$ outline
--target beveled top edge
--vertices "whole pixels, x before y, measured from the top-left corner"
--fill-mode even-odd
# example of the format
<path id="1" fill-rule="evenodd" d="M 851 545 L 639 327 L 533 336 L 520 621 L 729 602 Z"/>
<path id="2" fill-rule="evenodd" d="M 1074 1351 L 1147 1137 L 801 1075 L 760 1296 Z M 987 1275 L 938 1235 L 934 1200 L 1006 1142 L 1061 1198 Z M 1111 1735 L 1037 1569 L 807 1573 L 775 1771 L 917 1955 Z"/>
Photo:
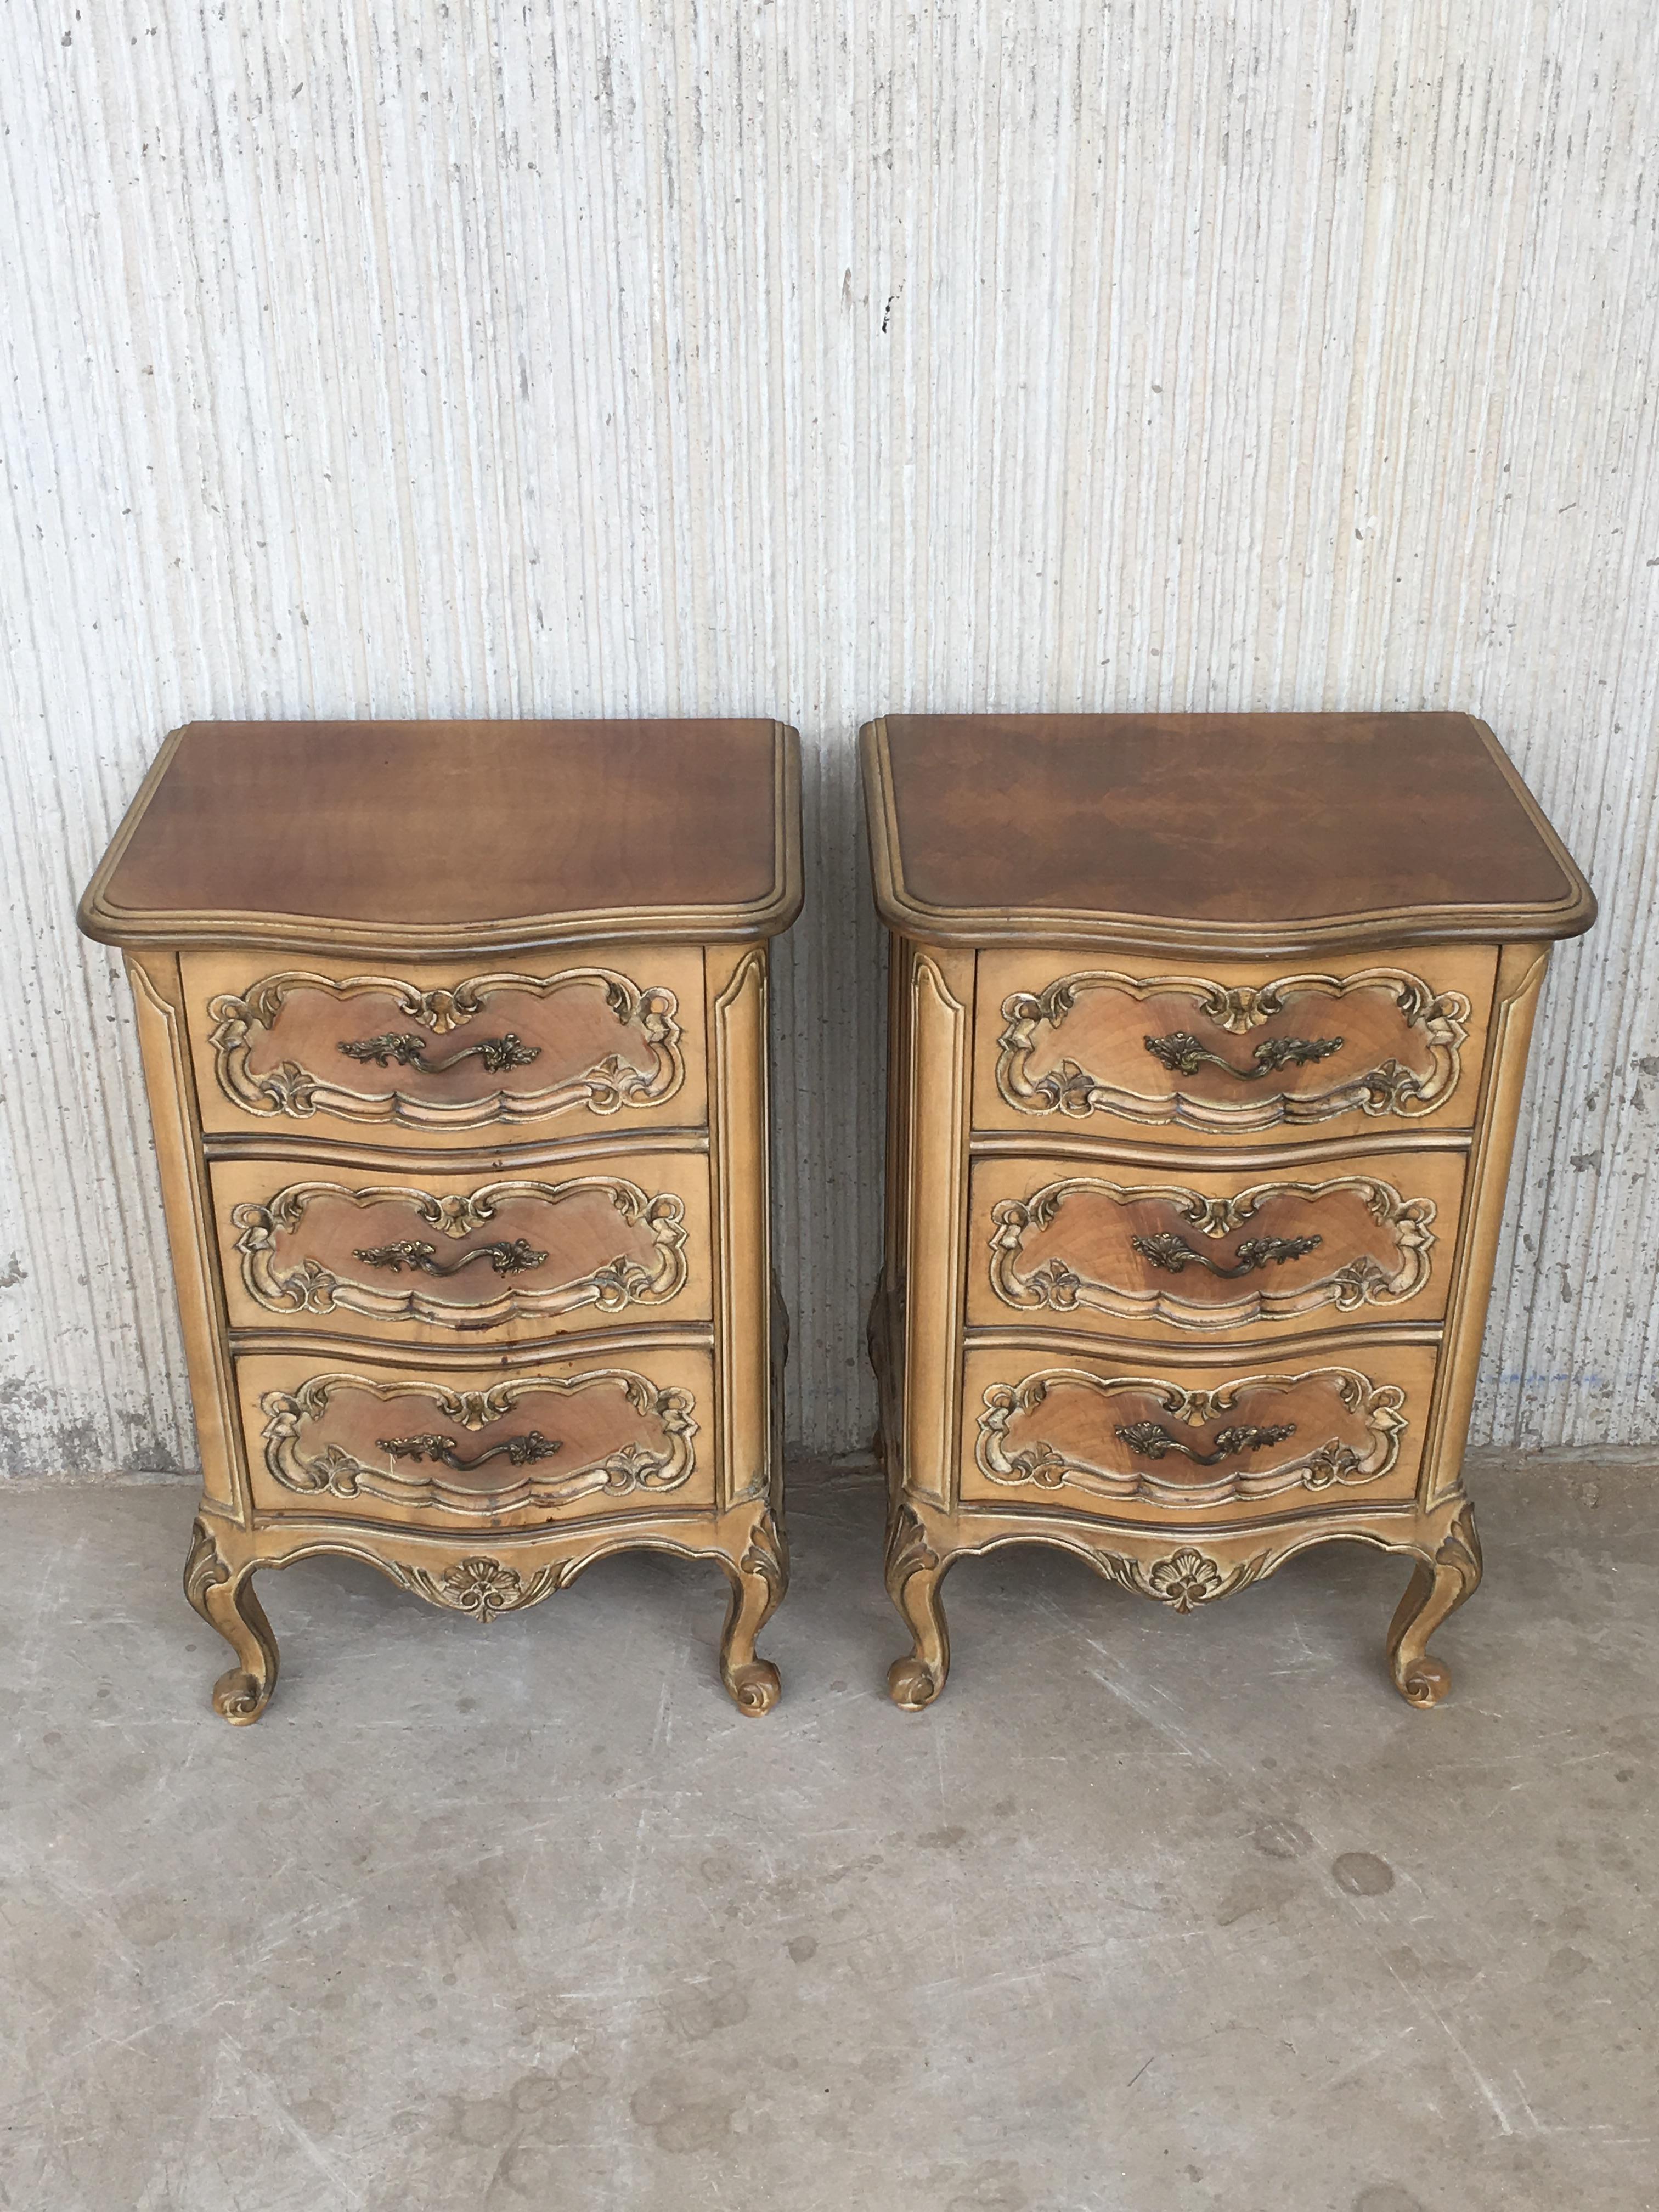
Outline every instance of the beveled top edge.
<path id="1" fill-rule="evenodd" d="M 167 733 L 77 904 L 76 924 L 89 939 L 119 947 L 246 947 L 320 953 L 374 950 L 434 958 L 481 951 L 526 952 L 584 941 L 687 939 L 710 944 L 772 938 L 788 929 L 800 913 L 804 893 L 801 846 L 799 741 L 794 727 L 773 719 L 773 885 L 757 900 L 696 904 L 650 904 L 510 917 L 499 921 L 414 925 L 233 908 L 143 908 L 124 906 L 109 896 L 109 887 L 179 746 L 198 724 L 185 724 Z"/>
<path id="2" fill-rule="evenodd" d="M 932 943 L 983 947 L 1039 942 L 1060 946 L 1115 946 L 1131 952 L 1272 958 L 1313 956 L 1334 949 L 1457 941 L 1555 941 L 1584 933 L 1596 920 L 1598 903 L 1591 888 L 1490 726 L 1475 716 L 1461 716 L 1475 732 L 1568 885 L 1559 901 L 1492 904 L 1468 902 L 1375 908 L 1275 924 L 1227 922 L 1088 908 L 937 905 L 919 897 L 905 884 L 885 716 L 881 715 L 860 728 L 860 763 L 875 902 L 884 924 L 903 936 Z M 1192 716 L 1188 720 L 1235 719 Z M 1077 720 L 1114 718 L 1075 715 Z"/>

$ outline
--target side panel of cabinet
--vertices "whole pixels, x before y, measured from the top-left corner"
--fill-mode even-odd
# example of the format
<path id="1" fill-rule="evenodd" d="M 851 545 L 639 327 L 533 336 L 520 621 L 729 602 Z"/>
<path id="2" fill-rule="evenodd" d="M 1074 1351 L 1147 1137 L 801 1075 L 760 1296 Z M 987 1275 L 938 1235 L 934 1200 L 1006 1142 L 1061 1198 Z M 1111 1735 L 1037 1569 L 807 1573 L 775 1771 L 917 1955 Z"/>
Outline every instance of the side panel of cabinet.
<path id="1" fill-rule="evenodd" d="M 956 1493 L 964 1310 L 969 1081 L 975 956 L 969 952 L 908 946 L 908 1084 L 904 1105 L 908 1201 L 905 1222 L 904 1352 L 902 1385 L 902 1463 L 907 1487 L 944 1506 Z"/>
<path id="2" fill-rule="evenodd" d="M 124 956 L 134 997 L 202 1465 L 204 1501 L 246 1520 L 247 1479 L 230 1364 L 224 1346 L 222 1289 L 216 1273 L 211 1202 L 193 1107 L 194 1085 L 187 1042 L 178 957 L 163 951 Z"/>
<path id="3" fill-rule="evenodd" d="M 1425 1445 L 1425 1504 L 1459 1485 L 1506 1196 L 1510 1161 L 1535 1012 L 1551 951 L 1533 943 L 1513 943 L 1502 947 L 1491 1022 L 1489 1049 L 1482 1077 L 1462 1229 L 1453 1266 L 1439 1386 Z"/>
<path id="4" fill-rule="evenodd" d="M 768 1015 L 769 957 L 765 946 L 710 948 L 708 957 L 708 1062 L 717 1394 L 719 1405 L 716 1499 L 720 1510 L 740 1498 L 766 1496 L 772 1481 L 771 1395 Z"/>

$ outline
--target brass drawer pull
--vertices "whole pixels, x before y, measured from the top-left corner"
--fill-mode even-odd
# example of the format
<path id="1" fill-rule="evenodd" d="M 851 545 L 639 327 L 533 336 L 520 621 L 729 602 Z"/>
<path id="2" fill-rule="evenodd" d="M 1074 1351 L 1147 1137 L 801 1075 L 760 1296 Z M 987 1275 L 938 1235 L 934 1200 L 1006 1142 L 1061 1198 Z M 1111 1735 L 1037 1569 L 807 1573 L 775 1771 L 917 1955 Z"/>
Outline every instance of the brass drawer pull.
<path id="1" fill-rule="evenodd" d="M 1323 1060 L 1340 1048 L 1345 1041 L 1342 1037 L 1304 1039 L 1280 1037 L 1264 1038 L 1255 1046 L 1252 1066 L 1240 1068 L 1209 1049 L 1190 1032 L 1176 1032 L 1162 1036 L 1145 1036 L 1145 1048 L 1170 1072 L 1190 1076 L 1204 1065 L 1212 1065 L 1243 1080 L 1255 1080 L 1287 1066 L 1310 1064 Z"/>
<path id="2" fill-rule="evenodd" d="M 459 1457 L 452 1440 L 441 1434 L 426 1434 L 406 1437 L 378 1439 L 379 1445 L 397 1460 L 432 1461 L 460 1471 L 471 1471 L 504 1455 L 514 1467 L 532 1464 L 555 1455 L 562 1449 L 562 1440 L 549 1440 L 535 1429 L 526 1434 L 495 1443 L 469 1461 Z"/>
<path id="3" fill-rule="evenodd" d="M 1239 1453 L 1258 1450 L 1285 1440 L 1295 1433 L 1295 1424 L 1231 1427 L 1218 1432 L 1213 1452 L 1204 1454 L 1177 1440 L 1162 1423 L 1144 1421 L 1116 1427 L 1115 1433 L 1137 1455 L 1161 1461 L 1170 1450 L 1183 1455 L 1200 1466 L 1210 1467 Z"/>
<path id="4" fill-rule="evenodd" d="M 1224 1265 L 1189 1244 L 1187 1240 L 1172 1231 L 1150 1236 L 1134 1236 L 1130 1239 L 1131 1248 L 1156 1268 L 1179 1275 L 1191 1261 L 1222 1279 L 1235 1279 L 1271 1265 L 1279 1265 L 1307 1255 L 1323 1241 L 1318 1234 L 1286 1238 L 1267 1237 L 1245 1239 L 1237 1246 L 1231 1266 Z"/>
<path id="5" fill-rule="evenodd" d="M 432 1075 L 449 1071 L 470 1057 L 479 1057 L 487 1071 L 495 1072 L 529 1065 L 540 1056 L 541 1047 L 526 1046 L 516 1033 L 482 1039 L 443 1060 L 435 1062 L 426 1060 L 427 1041 L 416 1034 L 388 1032 L 366 1038 L 338 1041 L 337 1051 L 356 1061 L 387 1066 L 393 1062 Z"/>
<path id="6" fill-rule="evenodd" d="M 370 1266 L 401 1272 L 404 1267 L 435 1276 L 453 1276 L 480 1259 L 488 1258 L 495 1273 L 504 1276 L 531 1270 L 546 1261 L 548 1253 L 533 1249 L 524 1237 L 483 1244 L 447 1264 L 437 1259 L 434 1245 L 423 1240 L 407 1240 L 356 1250 L 353 1256 Z"/>

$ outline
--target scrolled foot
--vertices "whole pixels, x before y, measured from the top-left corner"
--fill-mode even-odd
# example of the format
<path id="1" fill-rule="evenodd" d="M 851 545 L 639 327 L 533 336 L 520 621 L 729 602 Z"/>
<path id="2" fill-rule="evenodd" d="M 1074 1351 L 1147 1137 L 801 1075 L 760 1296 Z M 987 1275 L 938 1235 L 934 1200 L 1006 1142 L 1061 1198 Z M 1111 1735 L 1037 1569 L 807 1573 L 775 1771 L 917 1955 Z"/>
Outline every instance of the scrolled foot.
<path id="1" fill-rule="evenodd" d="M 1442 1662 L 1425 1654 L 1409 1669 L 1393 1668 L 1396 1686 L 1407 1703 L 1425 1711 L 1439 1703 L 1451 1688 L 1450 1669 Z"/>
<path id="2" fill-rule="evenodd" d="M 193 1608 L 229 1643 L 240 1664 L 217 1680 L 212 1695 L 213 1710 L 232 1725 L 248 1725 L 258 1719 L 268 1704 L 277 1677 L 278 1653 L 275 1638 L 252 1584 L 252 1565 L 234 1572 L 219 1552 L 212 1525 L 200 1517 L 195 1522 L 184 1572 L 184 1591 Z"/>
<path id="3" fill-rule="evenodd" d="M 889 1669 L 887 1680 L 890 1697 L 897 1706 L 907 1711 L 920 1711 L 933 1702 L 944 1685 L 927 1666 L 915 1657 L 908 1657 L 896 1660 Z"/>
<path id="4" fill-rule="evenodd" d="M 749 1717 L 761 1717 L 777 1704 L 782 1686 L 777 1668 L 755 1655 L 755 1641 L 787 1590 L 788 1575 L 787 1541 L 770 1505 L 757 1519 L 745 1549 L 735 1567 L 725 1562 L 732 1590 L 721 1641 L 720 1678 L 740 1712 Z"/>
<path id="5" fill-rule="evenodd" d="M 273 1684 L 270 1678 L 261 1683 L 253 1674 L 234 1668 L 219 1678 L 211 1694 L 214 1711 L 232 1725 L 249 1725 L 258 1718 L 269 1701 Z"/>
<path id="6" fill-rule="evenodd" d="M 912 1635 L 914 1652 L 896 1661 L 888 1672 L 890 1698 L 902 1710 L 919 1711 L 933 1703 L 945 1686 L 949 1669 L 948 1631 L 939 1595 L 939 1584 L 951 1561 L 933 1549 L 921 1518 L 911 1505 L 901 1501 L 896 1506 L 889 1528 L 885 1572 L 887 1589 Z"/>
<path id="7" fill-rule="evenodd" d="M 781 1676 L 775 1666 L 758 1658 L 738 1668 L 722 1667 L 722 1679 L 738 1711 L 746 1717 L 759 1717 L 770 1711 L 778 1703 L 781 1690 Z"/>
<path id="8" fill-rule="evenodd" d="M 1415 1709 L 1428 1710 L 1440 1703 L 1451 1687 L 1451 1673 L 1445 1664 L 1426 1652 L 1427 1642 L 1442 1624 L 1474 1591 L 1482 1576 L 1481 1553 L 1471 1506 L 1465 1499 L 1437 1547 L 1431 1563 L 1419 1561 L 1392 1620 L 1386 1642 L 1390 1674 L 1400 1694 Z"/>

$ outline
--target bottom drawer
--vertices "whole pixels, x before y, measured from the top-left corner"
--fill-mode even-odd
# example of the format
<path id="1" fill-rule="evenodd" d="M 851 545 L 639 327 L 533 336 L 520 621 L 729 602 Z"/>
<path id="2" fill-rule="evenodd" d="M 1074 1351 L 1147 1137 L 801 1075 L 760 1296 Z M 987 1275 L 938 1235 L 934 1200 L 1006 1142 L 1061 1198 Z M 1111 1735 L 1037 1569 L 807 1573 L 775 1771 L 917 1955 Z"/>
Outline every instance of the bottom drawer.
<path id="1" fill-rule="evenodd" d="M 677 1510 L 713 1506 L 712 1464 L 698 1449 L 712 1400 L 711 1362 L 707 1353 L 674 1348 L 605 1360 L 590 1349 L 582 1358 L 550 1358 L 526 1371 L 470 1370 L 281 1355 L 248 1355 L 236 1363 L 256 1510 L 386 1521 L 453 1529 L 466 1524 L 531 1528 L 556 1521 L 636 1516 L 665 1504 Z"/>
<path id="2" fill-rule="evenodd" d="M 1437 1356 L 1432 1346 L 1352 1347 L 1338 1360 L 1326 1357 L 1228 1366 L 1047 1355 L 1039 1349 L 969 1351 L 961 1481 L 964 1501 L 1086 1510 L 1092 1504 L 1171 1510 L 1271 1511 L 1354 1497 L 1368 1503 L 1409 1498 L 1415 1488 Z"/>

